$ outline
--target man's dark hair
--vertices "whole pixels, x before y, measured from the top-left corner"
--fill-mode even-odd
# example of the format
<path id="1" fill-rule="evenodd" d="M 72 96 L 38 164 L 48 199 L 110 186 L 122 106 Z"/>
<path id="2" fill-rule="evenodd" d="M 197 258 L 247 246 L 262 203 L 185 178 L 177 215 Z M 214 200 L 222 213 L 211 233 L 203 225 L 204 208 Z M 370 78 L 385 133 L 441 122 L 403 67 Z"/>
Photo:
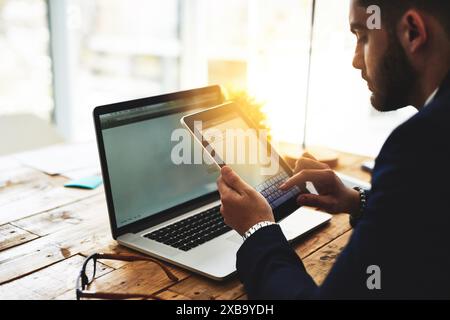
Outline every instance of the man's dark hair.
<path id="1" fill-rule="evenodd" d="M 412 8 L 416 8 L 436 17 L 443 27 L 446 32 L 448 37 L 450 38 L 450 0 L 358 0 L 360 5 L 366 7 L 373 5 L 378 5 L 381 10 L 381 14 L 383 22 L 390 31 L 393 31 L 396 23 L 407 10 Z"/>

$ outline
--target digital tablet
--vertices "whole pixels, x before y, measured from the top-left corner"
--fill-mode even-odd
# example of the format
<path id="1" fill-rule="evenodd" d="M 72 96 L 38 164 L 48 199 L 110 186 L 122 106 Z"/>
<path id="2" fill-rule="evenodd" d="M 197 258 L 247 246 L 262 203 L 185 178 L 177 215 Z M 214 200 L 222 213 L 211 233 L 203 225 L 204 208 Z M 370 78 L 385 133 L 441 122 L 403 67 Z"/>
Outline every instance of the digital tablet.
<path id="1" fill-rule="evenodd" d="M 298 207 L 295 201 L 301 190 L 297 187 L 282 192 L 278 187 L 294 173 L 269 142 L 267 131 L 259 129 L 247 115 L 240 109 L 239 105 L 233 102 L 229 102 L 203 111 L 185 116 L 181 119 L 182 123 L 202 146 L 209 156 L 210 160 L 220 167 L 226 165 L 230 167 L 245 181 L 253 187 L 265 197 L 273 209 L 284 211 Z M 288 215 L 291 212 L 283 212 Z"/>

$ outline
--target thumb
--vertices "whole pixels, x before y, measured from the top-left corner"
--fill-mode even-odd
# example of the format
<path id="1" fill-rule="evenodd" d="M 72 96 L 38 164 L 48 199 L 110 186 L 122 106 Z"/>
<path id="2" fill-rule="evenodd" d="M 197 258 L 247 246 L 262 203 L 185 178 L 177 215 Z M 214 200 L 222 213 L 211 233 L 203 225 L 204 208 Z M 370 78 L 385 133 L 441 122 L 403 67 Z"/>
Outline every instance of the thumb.
<path id="1" fill-rule="evenodd" d="M 330 198 L 326 196 L 317 195 L 313 194 L 301 194 L 297 199 L 298 204 L 304 206 L 309 206 L 318 208 L 329 212 L 330 211 L 332 210 L 333 204 Z"/>
<path id="2" fill-rule="evenodd" d="M 241 179 L 238 174 L 235 173 L 230 167 L 224 166 L 221 170 L 221 174 L 226 184 L 240 194 L 241 194 L 247 189 L 251 187 Z"/>

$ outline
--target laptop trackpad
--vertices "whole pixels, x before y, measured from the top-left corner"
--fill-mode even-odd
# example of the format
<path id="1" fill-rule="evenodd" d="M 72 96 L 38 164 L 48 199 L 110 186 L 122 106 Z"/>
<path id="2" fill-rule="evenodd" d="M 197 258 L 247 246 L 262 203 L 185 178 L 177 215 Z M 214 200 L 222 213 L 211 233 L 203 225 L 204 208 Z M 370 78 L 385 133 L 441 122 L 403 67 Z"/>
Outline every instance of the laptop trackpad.
<path id="1" fill-rule="evenodd" d="M 243 239 L 242 238 L 239 234 L 235 232 L 235 233 L 226 239 L 240 245 L 243 243 Z"/>
<path id="2" fill-rule="evenodd" d="M 279 223 L 280 226 L 284 234 L 288 241 L 291 241 L 305 234 L 313 229 L 330 220 L 332 216 L 326 213 L 321 212 L 311 208 L 301 207 Z M 235 232 L 230 236 L 226 239 L 242 246 L 243 241 L 242 237 L 237 233 Z"/>
<path id="3" fill-rule="evenodd" d="M 326 213 L 321 212 L 311 208 L 301 207 L 293 213 L 281 221 L 279 224 L 284 234 L 288 241 L 291 241 L 305 234 L 313 229 L 330 220 L 332 216 Z"/>

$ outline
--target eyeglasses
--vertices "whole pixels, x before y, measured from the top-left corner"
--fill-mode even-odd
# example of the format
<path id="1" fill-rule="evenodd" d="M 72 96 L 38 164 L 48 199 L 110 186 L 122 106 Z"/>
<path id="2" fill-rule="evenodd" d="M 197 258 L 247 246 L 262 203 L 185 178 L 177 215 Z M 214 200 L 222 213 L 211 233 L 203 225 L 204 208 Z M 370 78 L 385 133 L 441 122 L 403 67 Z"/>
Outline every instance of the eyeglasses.
<path id="1" fill-rule="evenodd" d="M 97 260 L 101 259 L 125 261 L 149 261 L 155 263 L 164 271 L 168 278 L 174 282 L 179 280 L 169 269 L 158 261 L 151 258 L 129 255 L 108 254 L 96 253 L 86 258 L 82 266 L 82 268 L 77 278 L 76 287 L 76 296 L 77 300 L 81 300 L 81 298 L 113 299 L 120 299 L 141 298 L 145 299 L 149 298 L 158 300 L 162 299 L 152 294 L 126 293 L 120 293 L 98 292 L 87 290 L 88 286 L 92 283 L 95 278 L 97 266 Z"/>

